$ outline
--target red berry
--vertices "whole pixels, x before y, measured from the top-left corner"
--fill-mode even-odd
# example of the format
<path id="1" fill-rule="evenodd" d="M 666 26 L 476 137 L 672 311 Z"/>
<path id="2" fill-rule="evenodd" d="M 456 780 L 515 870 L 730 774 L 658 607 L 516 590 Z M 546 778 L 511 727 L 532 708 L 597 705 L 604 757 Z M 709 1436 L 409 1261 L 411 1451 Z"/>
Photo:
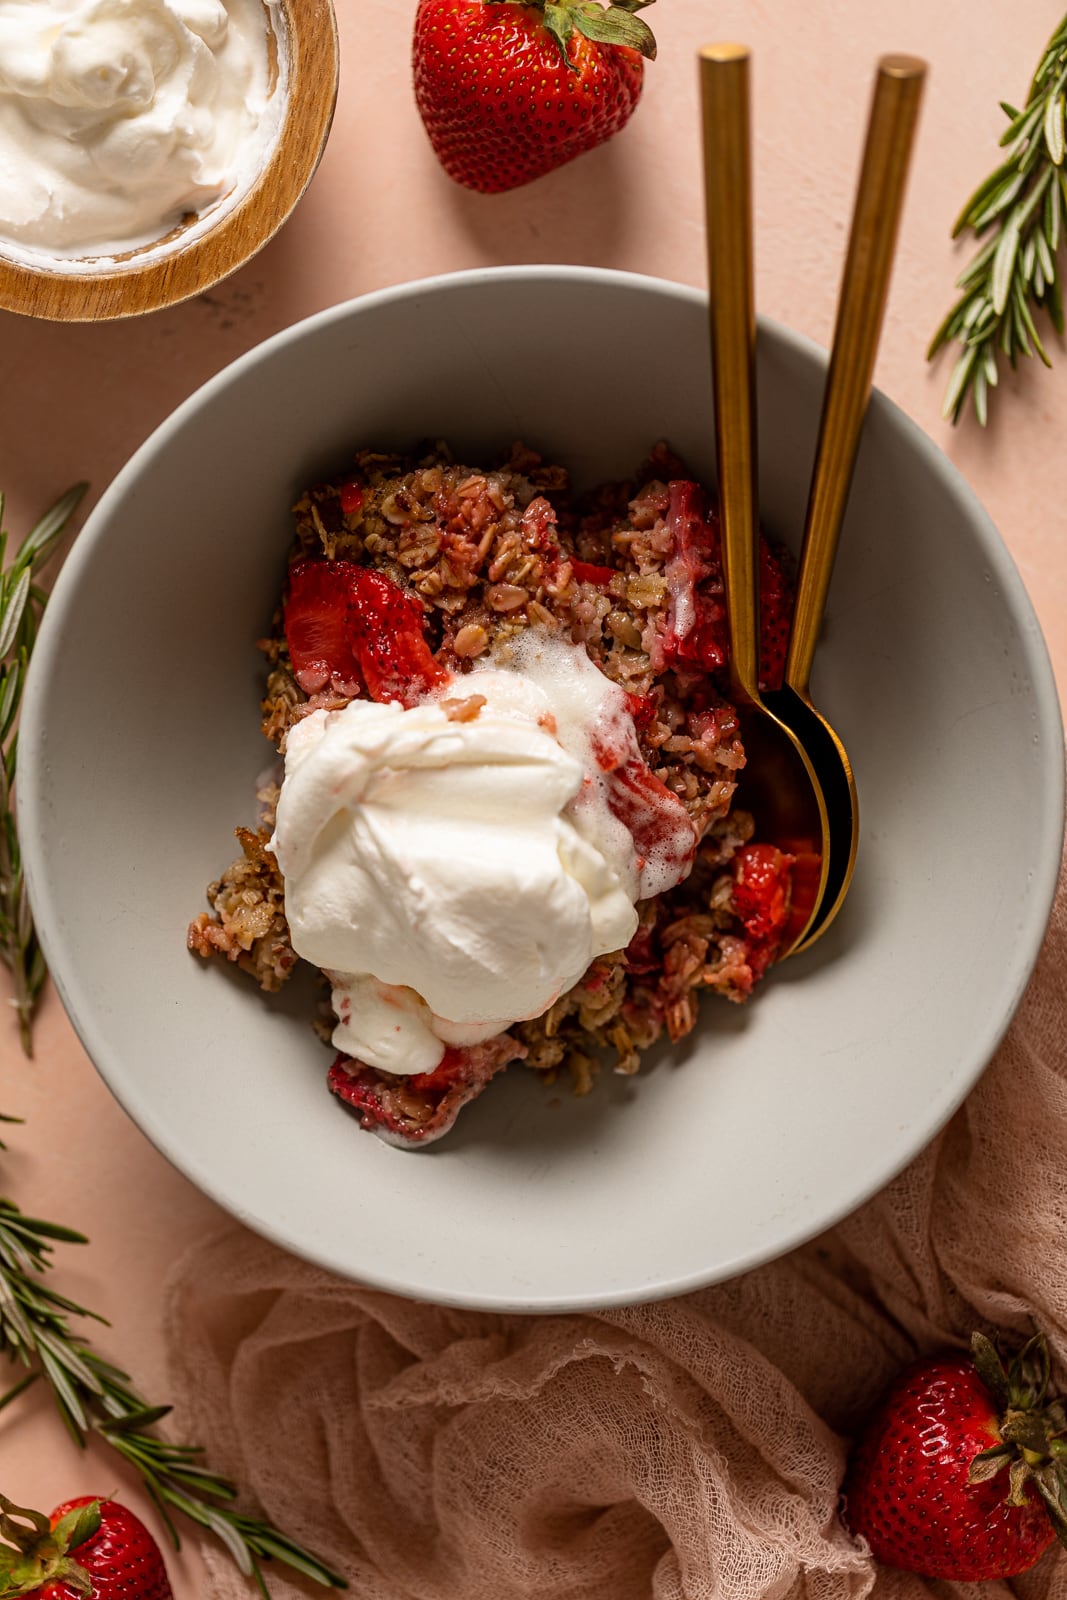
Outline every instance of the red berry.
<path id="1" fill-rule="evenodd" d="M 446 171 L 459 184 L 489 194 L 523 185 L 604 142 L 626 125 L 639 99 L 643 82 L 642 53 L 654 56 L 654 41 L 646 24 L 625 6 L 598 7 L 592 22 L 579 0 L 554 0 L 547 15 L 554 28 L 562 28 L 564 37 L 547 26 L 544 0 L 418 0 L 413 37 L 413 77 L 416 103 L 433 148 Z M 599 34 L 595 40 L 584 35 L 583 26 Z"/>
<path id="2" fill-rule="evenodd" d="M 696 854 L 698 835 L 683 803 L 648 766 L 640 752 L 622 747 L 594 732 L 592 743 L 594 756 L 605 783 L 605 797 L 609 810 L 627 829 L 632 837 L 640 883 L 648 869 L 659 883 L 666 877 L 672 887 L 688 875 Z"/>
<path id="3" fill-rule="evenodd" d="M 733 865 L 732 903 L 735 914 L 741 921 L 750 944 L 749 963 L 758 974 L 762 973 L 773 958 L 789 919 L 792 870 L 795 858 L 769 843 L 749 843 L 737 852 Z"/>
<path id="4" fill-rule="evenodd" d="M 406 593 L 382 573 L 357 566 L 350 579 L 350 625 L 354 648 L 368 692 L 374 701 L 398 701 L 408 707 L 432 689 L 447 683 L 450 674 L 436 662 L 424 637 L 422 608 L 415 596 Z"/>
<path id="5" fill-rule="evenodd" d="M 953 1356 L 920 1361 L 898 1379 L 878 1412 L 859 1439 L 843 1486 L 845 1518 L 852 1531 L 866 1538 L 877 1561 L 931 1578 L 971 1581 L 1011 1577 L 1029 1569 L 1055 1539 L 1053 1525 L 1032 1480 L 1021 1485 L 1020 1504 L 1011 1504 L 1007 1455 L 1001 1463 L 1003 1470 L 983 1481 L 970 1481 L 973 1458 L 1001 1443 L 1000 1420 L 993 1396 L 968 1358 Z"/>
<path id="6" fill-rule="evenodd" d="M 352 698 L 364 687 L 372 699 L 411 705 L 422 695 L 447 681 L 449 675 L 434 659 L 423 633 L 423 612 L 418 598 L 403 591 L 384 574 L 350 561 L 305 559 L 290 566 L 284 625 L 293 672 L 300 687 L 309 695 L 327 689 Z"/>
<path id="7" fill-rule="evenodd" d="M 351 696 L 359 692 L 362 681 L 352 644 L 349 622 L 349 590 L 346 574 L 355 569 L 355 563 L 302 560 L 289 567 L 288 594 L 284 614 L 285 633 L 294 675 L 301 688 L 309 695 L 328 689 Z"/>
<path id="8" fill-rule="evenodd" d="M 173 1593 L 158 1545 L 146 1526 L 126 1507 L 114 1501 L 91 1496 L 82 1496 L 63 1503 L 51 1513 L 50 1522 L 54 1528 L 67 1513 L 95 1502 L 99 1504 L 100 1524 L 96 1532 L 70 1550 L 70 1557 L 87 1573 L 92 1585 L 93 1600 L 173 1600 Z M 29 1591 L 43 1600 L 77 1600 L 78 1590 L 63 1581 L 45 1583 L 39 1590 Z"/>

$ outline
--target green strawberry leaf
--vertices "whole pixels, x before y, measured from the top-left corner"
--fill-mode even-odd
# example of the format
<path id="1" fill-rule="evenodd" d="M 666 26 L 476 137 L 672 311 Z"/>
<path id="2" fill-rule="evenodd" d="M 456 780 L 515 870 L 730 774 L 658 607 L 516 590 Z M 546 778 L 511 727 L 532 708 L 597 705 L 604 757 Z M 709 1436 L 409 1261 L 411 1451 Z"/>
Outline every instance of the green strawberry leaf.
<path id="1" fill-rule="evenodd" d="M 32 1509 L 20 1507 L 0 1492 L 0 1536 L 21 1551 L 25 1551 L 42 1536 L 50 1533 L 49 1519 L 41 1513 Z M 19 1525 L 23 1523 L 30 1523 L 29 1529 Z"/>
<path id="2" fill-rule="evenodd" d="M 1026 1411 L 1010 1410 L 1003 1419 L 1000 1430 L 1002 1438 L 1006 1441 L 1018 1445 L 1024 1450 L 1043 1456 L 1048 1453 L 1048 1435 L 1044 1420 L 1040 1413 L 1036 1414 Z"/>
<path id="3" fill-rule="evenodd" d="M 1060 1544 L 1067 1547 L 1067 1510 L 1064 1503 L 1064 1489 L 1063 1480 L 1053 1467 L 1038 1467 L 1033 1471 L 1032 1478 L 1048 1512 Z"/>
<path id="4" fill-rule="evenodd" d="M 565 64 L 572 70 L 578 71 L 570 58 L 569 45 L 574 29 L 574 13 L 569 7 L 555 4 L 546 4 L 544 10 L 544 27 L 555 41 Z"/>
<path id="5" fill-rule="evenodd" d="M 977 1373 L 994 1398 L 1001 1409 L 1006 1409 L 1012 1402 L 1011 1388 L 1002 1360 L 991 1341 L 982 1333 L 976 1331 L 972 1333 L 971 1348 L 972 1357 Z"/>
<path id="6" fill-rule="evenodd" d="M 9 1548 L 4 1548 L 0 1553 L 0 1600 L 14 1600 L 20 1596 L 31 1594 L 35 1588 L 40 1588 L 43 1570 L 40 1562 L 21 1555 Z"/>
<path id="7" fill-rule="evenodd" d="M 1030 1469 L 1024 1458 L 1018 1457 L 1011 1464 L 1009 1471 L 1010 1486 L 1007 1501 L 1009 1505 L 1020 1508 L 1025 1507 L 1027 1503 L 1026 1489 L 1031 1476 Z"/>
<path id="8" fill-rule="evenodd" d="M 0 1545 L 0 1600 L 14 1600 L 18 1597 L 37 1594 L 46 1584 L 63 1583 L 74 1593 L 91 1597 L 93 1588 L 89 1574 L 66 1553 L 96 1533 L 100 1525 L 100 1501 L 93 1501 L 69 1511 L 52 1528 L 48 1518 L 38 1511 L 17 1506 L 0 1493 L 0 1533 L 6 1542 Z"/>
<path id="9" fill-rule="evenodd" d="M 64 1554 L 82 1544 L 98 1532 L 101 1522 L 100 1502 L 95 1500 L 87 1504 L 72 1509 L 57 1521 L 53 1530 L 53 1535 L 60 1550 Z"/>
<path id="10" fill-rule="evenodd" d="M 1037 1334 L 1029 1340 L 1013 1361 L 1009 1369 L 1009 1380 L 1014 1388 L 1025 1398 L 1020 1403 L 1028 1402 L 1035 1407 L 1041 1407 L 1047 1393 L 1051 1375 L 1051 1366 L 1047 1343 L 1043 1335 Z"/>
<path id="11" fill-rule="evenodd" d="M 654 35 L 647 23 L 627 8 L 615 6 L 605 10 L 588 0 L 574 8 L 574 25 L 582 35 L 594 42 L 618 46 L 627 46 L 638 51 L 649 60 L 655 59 L 657 47 Z"/>
<path id="12" fill-rule="evenodd" d="M 971 1460 L 968 1471 L 968 1482 L 974 1484 L 988 1481 L 997 1475 L 1011 1460 L 1014 1453 L 1011 1445 L 997 1445 L 979 1453 Z"/>
<path id="13" fill-rule="evenodd" d="M 70 1557 L 63 1555 L 46 1558 L 36 1554 L 23 1554 L 9 1547 L 0 1547 L 0 1600 L 18 1600 L 22 1597 L 36 1596 L 48 1585 L 61 1583 L 74 1593 L 91 1598 L 95 1590 L 88 1572 Z"/>

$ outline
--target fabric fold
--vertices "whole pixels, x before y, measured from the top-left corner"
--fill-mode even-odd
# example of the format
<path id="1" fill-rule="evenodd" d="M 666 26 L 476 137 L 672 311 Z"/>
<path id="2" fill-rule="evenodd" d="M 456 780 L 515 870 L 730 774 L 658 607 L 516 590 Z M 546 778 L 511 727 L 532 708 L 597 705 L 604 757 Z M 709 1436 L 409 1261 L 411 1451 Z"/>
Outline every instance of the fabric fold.
<path id="1" fill-rule="evenodd" d="M 536 1318 L 460 1312 L 401 1299 L 341 1281 L 235 1226 L 195 1246 L 173 1270 L 165 1317 L 179 1422 L 262 1511 L 340 1568 L 358 1600 L 858 1600 L 971 1600 L 978 1590 L 877 1569 L 837 1516 L 848 1438 L 898 1369 L 916 1354 L 966 1342 L 974 1326 L 1025 1336 L 1035 1321 L 1047 1332 L 1061 1385 L 1067 1382 L 1067 892 L 1063 874 L 1049 930 L 1031 985 L 989 1069 L 945 1130 L 876 1198 L 815 1242 L 740 1278 L 676 1300 L 588 1314 Z M 1055 1551 L 1013 1583 L 982 1585 L 982 1599 L 1067 1600 L 1067 1552 Z M 222 1555 L 207 1548 L 212 1600 L 234 1600 L 251 1592 Z M 276 1572 L 270 1582 L 279 1600 L 297 1600 L 309 1590 Z"/>

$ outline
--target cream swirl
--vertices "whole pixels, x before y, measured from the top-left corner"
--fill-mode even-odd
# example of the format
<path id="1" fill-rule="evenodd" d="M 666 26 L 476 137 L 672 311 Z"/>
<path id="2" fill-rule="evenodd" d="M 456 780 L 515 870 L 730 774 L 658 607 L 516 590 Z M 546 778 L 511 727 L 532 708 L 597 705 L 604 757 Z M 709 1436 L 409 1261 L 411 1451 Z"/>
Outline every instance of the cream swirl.
<path id="1" fill-rule="evenodd" d="M 626 947 L 639 925 L 634 902 L 678 882 L 691 868 L 697 836 L 682 804 L 652 778 L 640 757 L 625 695 L 590 660 L 583 647 L 531 635 L 506 667 L 483 666 L 413 708 L 355 700 L 339 711 L 316 710 L 290 729 L 273 845 L 284 880 L 286 912 L 295 951 L 327 972 L 339 1021 L 332 1039 L 347 1055 L 391 1073 L 424 1073 L 439 1064 L 446 1045 L 471 1045 L 544 1012 L 580 979 L 596 956 Z M 634 799 L 634 768 L 646 779 Z M 458 713 L 448 696 L 466 698 Z"/>
<path id="2" fill-rule="evenodd" d="M 63 255 L 116 253 L 160 238 L 189 213 L 200 213 L 230 191 L 252 161 L 258 162 L 275 119 L 267 115 L 272 89 L 268 47 L 268 9 L 257 0 L 0 0 L 0 236 L 28 251 L 48 251 Z"/>

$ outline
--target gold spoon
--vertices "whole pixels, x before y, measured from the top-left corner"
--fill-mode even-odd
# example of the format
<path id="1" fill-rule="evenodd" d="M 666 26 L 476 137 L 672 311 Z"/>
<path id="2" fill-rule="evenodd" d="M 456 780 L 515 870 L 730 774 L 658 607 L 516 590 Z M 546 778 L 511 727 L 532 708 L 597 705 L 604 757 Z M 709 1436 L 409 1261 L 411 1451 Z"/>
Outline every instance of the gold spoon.
<path id="1" fill-rule="evenodd" d="M 878 63 L 842 281 L 805 524 L 797 583 L 797 594 L 782 689 L 767 695 L 768 704 L 802 739 L 820 780 L 827 808 L 831 845 L 821 896 L 809 925 L 792 949 L 804 950 L 828 928 L 845 898 L 854 869 L 859 831 L 857 799 L 851 764 L 838 734 L 810 700 L 809 682 L 874 371 L 926 66 L 922 60 L 909 55 L 886 55 Z"/>
<path id="2" fill-rule="evenodd" d="M 858 836 L 858 810 L 851 764 L 838 735 L 809 701 L 808 682 L 871 381 L 924 68 L 914 57 L 886 57 L 879 65 L 841 295 L 798 578 L 798 594 L 783 689 L 760 692 L 758 682 L 757 496 L 748 88 L 749 51 L 738 44 L 721 44 L 701 51 L 710 308 L 725 591 L 731 632 L 733 691 L 738 703 L 747 758 L 742 801 L 758 817 L 761 834 L 795 853 L 793 913 L 779 953 L 781 958 L 811 944 L 829 925 L 843 901 L 853 872 Z"/>
<path id="3" fill-rule="evenodd" d="M 749 121 L 749 51 L 738 44 L 718 44 L 701 50 L 709 307 L 724 589 L 731 642 L 731 693 L 739 715 L 746 760 L 742 786 L 744 806 L 756 815 L 761 836 L 789 849 L 809 865 L 808 873 L 794 881 L 793 913 L 779 955 L 789 954 L 806 931 L 822 895 L 828 864 L 829 819 L 821 785 L 806 749 L 791 727 L 767 707 L 759 690 L 757 439 L 754 372 L 755 352 Z"/>

